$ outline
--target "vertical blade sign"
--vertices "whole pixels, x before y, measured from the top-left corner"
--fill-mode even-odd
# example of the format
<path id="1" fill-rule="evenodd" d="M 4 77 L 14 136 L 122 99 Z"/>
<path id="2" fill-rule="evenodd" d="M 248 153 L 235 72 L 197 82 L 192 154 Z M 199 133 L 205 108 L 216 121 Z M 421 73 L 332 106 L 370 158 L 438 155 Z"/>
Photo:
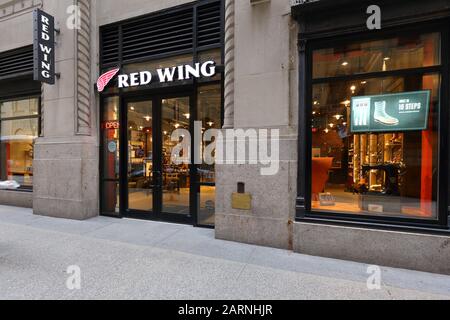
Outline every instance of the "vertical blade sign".
<path id="1" fill-rule="evenodd" d="M 33 17 L 34 17 L 34 80 L 52 85 L 55 84 L 55 36 L 54 17 L 39 9 L 35 9 Z"/>

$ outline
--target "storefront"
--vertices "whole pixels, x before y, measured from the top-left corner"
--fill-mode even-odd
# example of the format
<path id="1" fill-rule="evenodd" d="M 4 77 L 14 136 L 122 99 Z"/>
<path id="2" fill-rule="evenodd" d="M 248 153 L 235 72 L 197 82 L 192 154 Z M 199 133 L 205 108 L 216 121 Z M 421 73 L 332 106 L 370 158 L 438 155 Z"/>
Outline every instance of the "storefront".
<path id="1" fill-rule="evenodd" d="M 0 11 L 0 27 L 17 33 L 0 33 L 0 121 L 1 131 L 0 180 L 17 180 L 19 190 L 0 190 L 0 204 L 33 207 L 33 214 L 81 220 L 101 215 L 176 222 L 215 228 L 215 238 L 291 250 L 306 254 L 449 274 L 449 128 L 449 71 L 448 33 L 450 5 L 449 0 L 430 0 L 409 4 L 409 0 L 377 1 L 381 11 L 381 30 L 368 30 L 366 10 L 372 1 L 340 0 L 293 1 L 285 0 L 247 1 L 228 0 L 102 1 L 75 0 L 84 17 L 79 28 L 67 28 L 67 8 L 75 3 L 71 0 L 35 0 L 16 7 L 13 2 Z M 276 132 L 275 171 L 270 175 L 261 174 L 268 164 L 267 158 L 250 159 L 250 149 L 243 161 L 220 161 L 210 166 L 196 156 L 213 144 L 205 137 L 211 128 L 243 133 L 242 142 L 252 141 L 251 132 Z M 38 8 L 53 16 L 62 32 L 55 34 L 55 84 L 33 81 L 33 11 Z M 236 136 L 225 136 L 225 144 L 235 146 Z M 192 150 L 177 148 L 189 140 Z M 258 141 L 259 152 L 266 148 Z M 245 199 L 244 206 L 235 199 Z"/>
<path id="2" fill-rule="evenodd" d="M 183 129 L 191 135 L 192 143 L 208 129 L 221 129 L 223 120 L 223 49 L 223 3 L 219 1 L 202 1 L 181 6 L 105 26 L 100 27 L 101 57 L 101 74 L 119 73 L 101 93 L 101 153 L 100 160 L 101 182 L 101 214 L 180 222 L 203 226 L 214 226 L 215 202 L 215 172 L 214 165 L 197 164 L 194 160 L 194 151 L 189 155 L 174 150 L 178 143 L 187 138 L 184 134 L 177 141 L 173 139 L 173 133 Z M 191 157 L 190 163 L 180 163 L 176 157 Z M 207 144 L 198 148 L 206 148 Z"/>
<path id="3" fill-rule="evenodd" d="M 429 234 L 448 234 L 449 177 L 448 164 L 449 155 L 448 68 L 448 11 L 443 10 L 449 5 L 440 1 L 430 1 L 409 5 L 407 1 L 380 1 L 382 28 L 378 30 L 369 30 L 366 21 L 374 12 L 365 13 L 370 3 L 351 1 L 339 5 L 332 1 L 321 0 L 294 5 L 293 11 L 300 24 L 299 43 L 300 100 L 299 131 L 300 140 L 297 209 L 297 222 L 386 230 L 396 230 Z M 349 243 L 344 239 L 337 239 L 335 253 L 324 253 L 331 256 L 339 256 L 339 251 L 348 250 Z M 353 259 L 368 260 L 354 250 Z M 380 256 L 381 248 L 376 246 L 376 256 Z M 348 230 L 347 239 L 352 238 L 353 231 Z"/>

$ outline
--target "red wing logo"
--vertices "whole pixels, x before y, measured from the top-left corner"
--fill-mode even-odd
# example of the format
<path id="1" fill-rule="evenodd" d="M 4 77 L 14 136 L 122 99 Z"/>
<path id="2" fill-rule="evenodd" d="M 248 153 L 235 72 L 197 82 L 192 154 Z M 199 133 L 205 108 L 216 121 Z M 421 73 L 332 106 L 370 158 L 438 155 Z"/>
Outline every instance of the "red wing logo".
<path id="1" fill-rule="evenodd" d="M 104 89 L 115 75 L 119 72 L 120 68 L 118 68 L 109 71 L 100 76 L 97 82 L 97 86 L 98 92 L 102 92 Z"/>

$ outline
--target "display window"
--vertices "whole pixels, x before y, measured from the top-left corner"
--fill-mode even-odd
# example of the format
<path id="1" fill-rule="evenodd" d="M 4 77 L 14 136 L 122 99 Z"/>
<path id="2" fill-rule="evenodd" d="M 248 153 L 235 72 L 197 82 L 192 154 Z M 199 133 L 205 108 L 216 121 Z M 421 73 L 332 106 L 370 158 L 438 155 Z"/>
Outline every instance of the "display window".
<path id="1" fill-rule="evenodd" d="M 312 47 L 309 53 L 311 61 L 311 83 L 308 98 L 310 126 L 308 130 L 310 162 L 308 167 L 309 177 L 308 216 L 367 221 L 374 220 L 425 225 L 442 223 L 446 211 L 441 205 L 447 202 L 440 195 L 440 186 L 444 186 L 446 169 L 440 165 L 444 130 L 441 126 L 443 116 L 447 115 L 442 108 L 444 103 L 442 91 L 443 82 L 442 53 L 445 34 L 435 31 L 426 32 L 417 30 L 369 40 L 349 39 Z"/>
<path id="2" fill-rule="evenodd" d="M 10 182 L 1 188 L 5 189 L 14 189 L 25 190 L 32 189 L 33 185 L 33 172 L 34 142 L 39 133 L 39 97 L 31 97 L 29 98 L 19 98 L 14 100 L 0 101 L 0 137 L 1 141 L 0 146 L 0 179 L 3 183 L 8 181 Z"/>

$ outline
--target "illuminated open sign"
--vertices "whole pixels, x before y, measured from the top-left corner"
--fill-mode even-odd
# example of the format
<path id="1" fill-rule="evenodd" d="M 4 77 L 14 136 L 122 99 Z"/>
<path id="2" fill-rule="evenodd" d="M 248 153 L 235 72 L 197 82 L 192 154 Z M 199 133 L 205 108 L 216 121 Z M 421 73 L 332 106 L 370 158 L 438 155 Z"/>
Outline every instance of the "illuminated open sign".
<path id="1" fill-rule="evenodd" d="M 120 127 L 120 125 L 118 121 L 108 121 L 104 123 L 104 128 L 107 129 L 119 129 Z"/>

